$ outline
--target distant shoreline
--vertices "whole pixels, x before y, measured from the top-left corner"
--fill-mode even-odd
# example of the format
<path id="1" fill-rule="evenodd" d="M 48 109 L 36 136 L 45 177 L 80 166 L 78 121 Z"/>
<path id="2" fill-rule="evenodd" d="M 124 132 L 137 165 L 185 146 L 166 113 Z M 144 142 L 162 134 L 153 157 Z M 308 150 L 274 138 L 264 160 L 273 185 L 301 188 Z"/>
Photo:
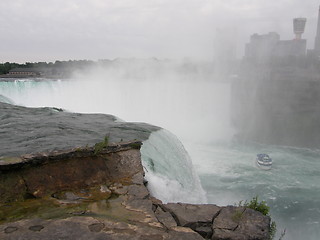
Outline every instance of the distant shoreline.
<path id="1" fill-rule="evenodd" d="M 17 79 L 27 79 L 44 80 L 60 80 L 67 79 L 66 77 L 50 76 L 40 76 L 22 75 L 13 75 L 15 76 L 8 74 L 4 74 L 0 75 L 0 81 L 13 81 Z"/>
<path id="2" fill-rule="evenodd" d="M 2 74 L 1 76 L 0 74 L 0 78 L 27 78 L 31 77 L 34 78 L 38 78 L 42 76 L 38 76 L 24 75 L 16 75 L 6 74 Z"/>

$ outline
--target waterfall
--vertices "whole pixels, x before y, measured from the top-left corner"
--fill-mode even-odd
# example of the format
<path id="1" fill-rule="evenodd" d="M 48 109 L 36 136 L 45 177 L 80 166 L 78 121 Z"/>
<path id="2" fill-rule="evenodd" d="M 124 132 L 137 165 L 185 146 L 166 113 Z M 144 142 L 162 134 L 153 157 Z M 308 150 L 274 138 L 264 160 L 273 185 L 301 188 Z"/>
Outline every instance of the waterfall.
<path id="1" fill-rule="evenodd" d="M 156 96 L 152 96 L 152 88 L 148 87 L 143 87 L 144 82 L 133 85 L 131 81 L 127 80 L 122 82 L 112 81 L 107 84 L 112 86 L 113 91 L 106 91 L 107 89 L 106 82 L 98 81 L 48 81 L 22 80 L 19 79 L 11 81 L 0 81 L 0 92 L 3 96 L 4 102 L 13 103 L 30 107 L 57 107 L 69 110 L 75 112 L 96 112 L 95 107 L 104 113 L 114 114 L 123 118 L 126 114 L 130 113 L 130 119 L 124 118 L 126 120 L 135 121 L 149 109 L 160 111 L 161 112 L 154 112 L 154 116 L 148 121 L 152 123 L 153 118 L 157 118 L 161 121 L 167 121 L 173 117 L 177 119 L 176 113 L 168 114 L 164 114 L 161 106 L 164 104 L 163 99 Z M 147 181 L 149 182 L 148 187 L 152 195 L 160 199 L 164 202 L 179 202 L 202 203 L 206 202 L 205 194 L 201 186 L 200 181 L 193 167 L 191 159 L 182 144 L 175 135 L 163 129 L 151 133 L 149 139 L 144 141 L 141 151 L 143 164 L 145 169 Z M 157 89 L 165 88 L 158 81 L 153 88 Z M 192 116 L 192 112 L 184 110 L 185 118 Z M 132 106 L 131 99 L 135 99 L 141 104 Z M 166 109 L 170 109 L 174 102 L 166 102 Z M 177 97 L 179 86 L 174 86 L 174 93 Z M 138 94 L 139 90 L 143 89 L 142 95 Z M 123 92 L 125 92 L 127 96 L 123 96 Z M 9 101 L 8 97 L 14 100 Z M 184 94 L 184 99 L 188 98 Z M 172 121 L 176 124 L 176 120 Z M 86 89 L 85 94 L 83 89 Z"/>
<path id="2" fill-rule="evenodd" d="M 9 98 L 0 94 L 0 102 L 12 104 L 14 104 L 14 102 Z"/>
<path id="3" fill-rule="evenodd" d="M 146 178 L 148 182 L 148 187 L 152 195 L 165 202 L 177 202 L 200 203 L 205 203 L 206 201 L 205 193 L 202 188 L 198 177 L 195 172 L 190 158 L 187 152 L 177 137 L 168 131 L 163 129 L 152 133 L 148 140 L 144 141 L 141 150 L 142 159 L 146 174 Z"/>

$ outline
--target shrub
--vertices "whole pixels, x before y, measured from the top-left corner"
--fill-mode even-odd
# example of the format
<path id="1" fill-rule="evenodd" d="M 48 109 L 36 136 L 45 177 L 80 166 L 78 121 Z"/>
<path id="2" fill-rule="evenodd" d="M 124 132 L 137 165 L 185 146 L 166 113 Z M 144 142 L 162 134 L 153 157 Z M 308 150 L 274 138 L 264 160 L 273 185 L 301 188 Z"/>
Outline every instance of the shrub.
<path id="1" fill-rule="evenodd" d="M 267 205 L 265 201 L 263 201 L 259 202 L 258 200 L 258 196 L 254 197 L 253 198 L 249 203 L 245 202 L 244 206 L 248 208 L 250 208 L 260 212 L 264 215 L 268 216 L 269 214 L 269 209 L 270 209 Z"/>
<path id="2" fill-rule="evenodd" d="M 97 143 L 94 145 L 94 153 L 95 155 L 99 154 L 102 150 L 102 149 L 107 147 L 108 145 L 108 136 L 105 136 L 104 141 Z"/>
<path id="3" fill-rule="evenodd" d="M 250 208 L 257 211 L 261 212 L 263 215 L 268 216 L 269 216 L 269 209 L 270 211 L 269 205 L 268 207 L 265 201 L 258 202 L 258 196 L 256 196 L 249 202 L 245 201 L 243 204 L 241 200 L 238 205 L 240 207 L 245 207 Z M 269 232 L 270 240 L 274 239 L 275 236 L 277 231 L 276 223 L 273 221 L 271 221 L 270 226 Z M 285 235 L 285 229 L 281 234 L 280 239 L 278 240 L 282 240 Z"/>

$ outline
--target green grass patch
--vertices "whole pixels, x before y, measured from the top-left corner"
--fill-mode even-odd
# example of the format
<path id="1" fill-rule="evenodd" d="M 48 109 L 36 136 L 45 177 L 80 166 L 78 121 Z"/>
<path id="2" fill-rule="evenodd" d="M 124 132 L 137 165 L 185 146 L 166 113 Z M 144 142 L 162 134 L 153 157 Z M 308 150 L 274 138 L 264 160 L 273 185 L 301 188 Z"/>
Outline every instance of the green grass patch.
<path id="1" fill-rule="evenodd" d="M 109 137 L 107 136 L 105 136 L 104 141 L 97 143 L 94 145 L 94 155 L 98 155 L 102 150 L 108 146 L 109 141 Z"/>

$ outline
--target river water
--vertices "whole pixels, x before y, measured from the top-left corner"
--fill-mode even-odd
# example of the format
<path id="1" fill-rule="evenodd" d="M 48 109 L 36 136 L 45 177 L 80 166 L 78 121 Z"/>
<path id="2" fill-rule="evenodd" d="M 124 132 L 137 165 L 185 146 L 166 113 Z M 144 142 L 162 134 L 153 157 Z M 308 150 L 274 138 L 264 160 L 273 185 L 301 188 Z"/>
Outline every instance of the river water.
<path id="1" fill-rule="evenodd" d="M 256 144 L 254 143 L 240 144 L 233 140 L 234 130 L 230 124 L 230 82 L 215 81 L 206 79 L 198 79 L 175 76 L 161 79 L 120 79 L 109 77 L 97 77 L 68 80 L 38 81 L 31 79 L 0 81 L 0 93 L 3 101 L 11 101 L 15 104 L 32 107 L 56 107 L 75 112 L 88 113 L 102 113 L 111 114 L 127 121 L 151 123 L 167 129 L 179 138 L 190 155 L 194 168 L 200 179 L 202 187 L 206 195 L 206 201 L 220 205 L 236 204 L 242 201 L 251 199 L 256 196 L 265 201 L 270 206 L 272 219 L 277 223 L 278 232 L 286 229 L 285 239 L 292 240 L 318 240 L 320 235 L 320 150 Z M 203 202 L 204 198 L 195 196 L 185 196 L 180 189 L 168 180 L 165 184 L 173 186 L 169 192 L 158 186 L 156 182 L 167 181 L 153 174 L 149 179 L 154 179 L 152 192 L 165 201 L 176 201 Z M 274 160 L 273 168 L 267 172 L 256 168 L 254 161 L 255 155 L 261 152 L 268 153 Z"/>

